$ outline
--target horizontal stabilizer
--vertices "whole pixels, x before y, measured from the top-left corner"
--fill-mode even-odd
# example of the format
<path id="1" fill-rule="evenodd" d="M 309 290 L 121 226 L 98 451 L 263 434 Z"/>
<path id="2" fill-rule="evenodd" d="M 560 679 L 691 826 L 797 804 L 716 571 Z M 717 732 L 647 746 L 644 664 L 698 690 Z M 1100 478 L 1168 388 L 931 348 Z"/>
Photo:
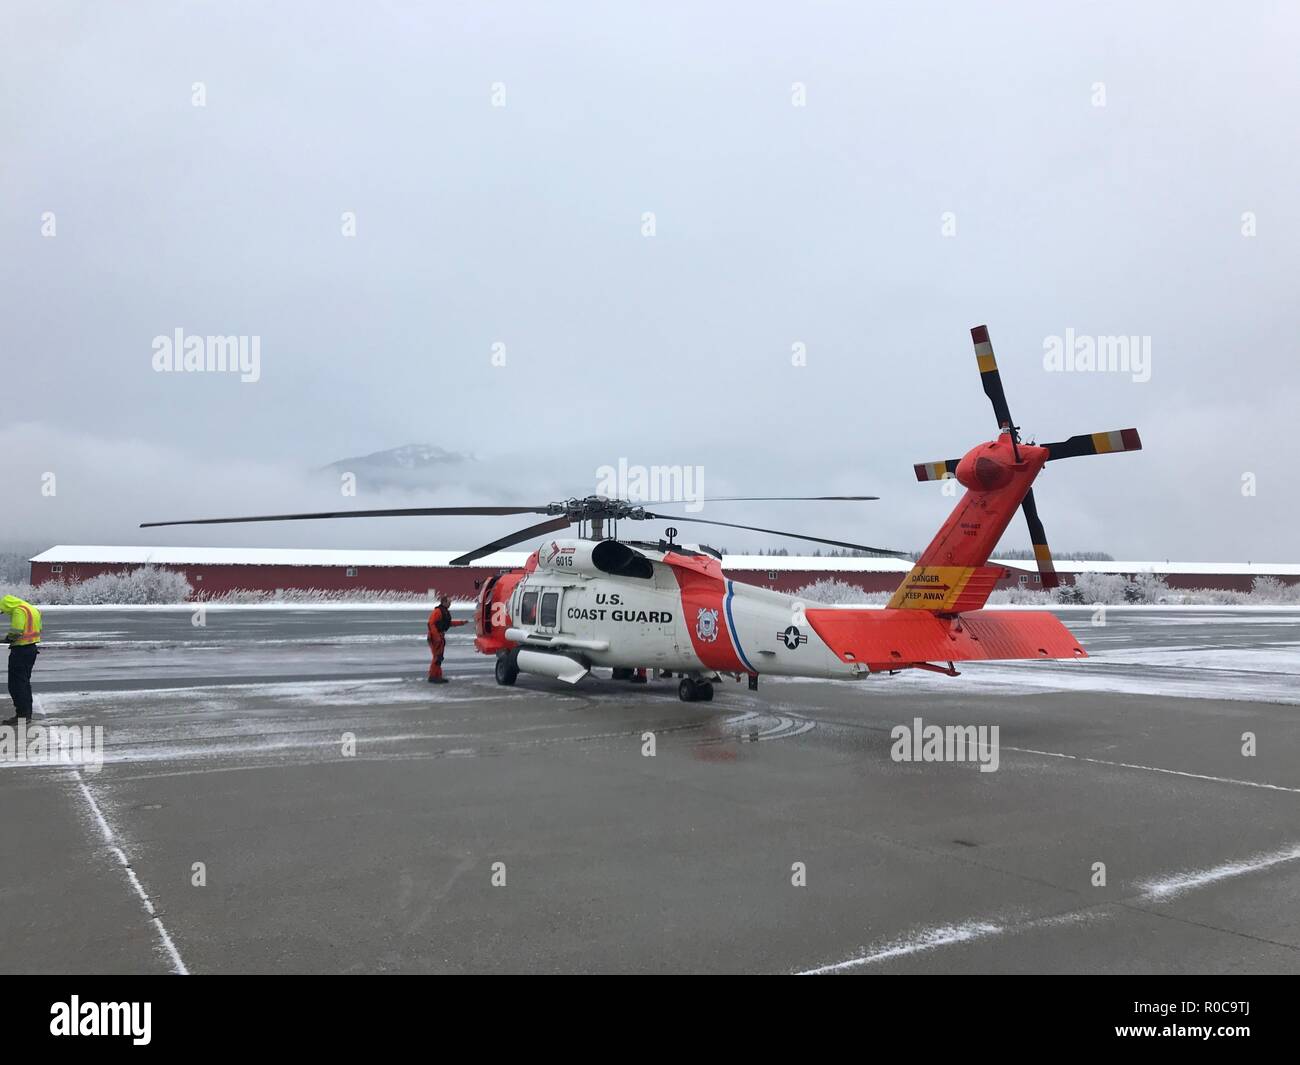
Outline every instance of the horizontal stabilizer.
<path id="1" fill-rule="evenodd" d="M 874 671 L 902 668 L 915 663 L 984 660 L 1071 659 L 1087 657 L 1077 640 L 1053 614 L 1046 612 L 999 611 L 976 611 L 950 619 L 922 610 L 865 610 L 809 609 L 805 612 L 810 626 L 842 661 L 867 665 Z"/>

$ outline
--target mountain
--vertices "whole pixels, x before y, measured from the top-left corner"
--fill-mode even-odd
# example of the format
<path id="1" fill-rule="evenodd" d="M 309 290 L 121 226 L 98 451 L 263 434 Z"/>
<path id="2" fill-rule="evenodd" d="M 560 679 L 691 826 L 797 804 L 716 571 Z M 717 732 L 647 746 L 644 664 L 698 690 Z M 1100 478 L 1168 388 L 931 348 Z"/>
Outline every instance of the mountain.
<path id="1" fill-rule="evenodd" d="M 450 483 L 463 483 L 465 475 L 478 460 L 472 455 L 448 450 L 431 444 L 408 444 L 399 447 L 339 460 L 322 467 L 320 472 L 355 475 L 358 485 L 373 489 L 395 488 L 404 489 L 435 488 L 443 487 Z"/>

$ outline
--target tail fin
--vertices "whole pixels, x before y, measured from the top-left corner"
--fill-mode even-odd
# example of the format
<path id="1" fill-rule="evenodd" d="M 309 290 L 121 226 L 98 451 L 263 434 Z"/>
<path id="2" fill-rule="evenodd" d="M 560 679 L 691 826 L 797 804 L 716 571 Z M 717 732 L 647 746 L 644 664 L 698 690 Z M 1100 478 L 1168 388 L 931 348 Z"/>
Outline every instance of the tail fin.
<path id="1" fill-rule="evenodd" d="M 969 488 L 888 603 L 893 609 L 917 609 L 943 613 L 957 613 L 981 608 L 1005 571 L 1002 567 L 985 565 L 1047 459 L 1046 450 L 1028 445 L 1014 447 L 1010 433 L 1003 433 L 998 440 L 979 446 L 955 465 L 958 480 Z M 940 464 L 927 464 L 919 469 L 932 470 Z"/>
<path id="2" fill-rule="evenodd" d="M 908 574 L 888 603 L 889 609 L 906 609 L 923 610 L 939 613 L 961 613 L 982 608 L 999 581 L 1008 571 L 998 566 L 961 567 L 927 566 L 918 563 Z"/>
<path id="3" fill-rule="evenodd" d="M 1005 570 L 985 565 L 1018 508 L 1024 511 L 1044 589 L 1057 586 L 1057 578 L 1031 486 L 1047 461 L 1076 456 L 1142 449 L 1137 429 L 1083 435 L 1041 446 L 1022 443 L 1010 412 L 987 328 L 979 325 L 970 331 L 984 392 L 992 404 L 1001 432 L 997 439 L 974 448 L 961 459 L 919 464 L 914 467 L 918 480 L 944 480 L 953 475 L 968 491 L 889 601 L 888 607 L 950 614 L 981 608 Z"/>

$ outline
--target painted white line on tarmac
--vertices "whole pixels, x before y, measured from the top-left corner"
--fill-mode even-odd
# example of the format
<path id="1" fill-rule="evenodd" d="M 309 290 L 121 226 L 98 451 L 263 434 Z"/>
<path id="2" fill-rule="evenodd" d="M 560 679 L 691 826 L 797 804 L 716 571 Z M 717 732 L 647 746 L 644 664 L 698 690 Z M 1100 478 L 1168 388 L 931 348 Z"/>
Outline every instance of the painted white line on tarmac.
<path id="1" fill-rule="evenodd" d="M 905 956 L 1003 933 L 1006 929 L 996 924 L 981 922 L 971 922 L 955 926 L 942 926 L 926 930 L 915 936 L 895 942 L 874 952 L 839 962 L 804 971 L 797 975 L 820 975 L 843 971 L 896 957 Z"/>
<path id="2" fill-rule="evenodd" d="M 1300 788 L 1279 785 L 1263 782 L 1215 776 L 1146 765 L 1113 761 L 1064 753 L 1004 746 L 1000 749 L 1030 754 L 1077 761 L 1114 767 L 1140 770 L 1188 778 L 1290 793 L 1300 794 Z"/>
<path id="3" fill-rule="evenodd" d="M 888 960 L 996 936 L 1092 920 L 1106 920 L 1111 916 L 1093 907 L 1027 921 L 1004 918 L 974 920 L 929 928 L 840 961 L 800 971 L 795 975 L 820 975 L 842 972 Z M 1293 844 L 1269 853 L 1242 860 L 1224 863 L 1207 869 L 1182 872 L 1155 878 L 1137 884 L 1142 902 L 1161 902 L 1217 882 L 1249 874 L 1300 859 L 1300 844 Z"/>
<path id="4" fill-rule="evenodd" d="M 131 865 L 125 853 L 115 843 L 115 834 L 79 771 L 74 769 L 73 776 L 110 849 L 123 868 L 131 885 L 156 931 L 163 947 L 170 959 L 173 973 L 180 975 L 189 975 L 188 970 L 176 946 Z"/>
<path id="5" fill-rule="evenodd" d="M 76 781 L 103 834 L 105 842 L 111 845 L 114 837 L 111 829 L 84 781 L 79 770 L 72 770 Z"/>
<path id="6" fill-rule="evenodd" d="M 1208 869 L 1183 872 L 1143 882 L 1139 885 L 1143 890 L 1143 897 L 1149 901 L 1158 901 L 1170 898 L 1212 883 L 1245 875 L 1285 863 L 1300 860 L 1300 845 L 1296 845 L 1244 860 L 1225 863 Z"/>

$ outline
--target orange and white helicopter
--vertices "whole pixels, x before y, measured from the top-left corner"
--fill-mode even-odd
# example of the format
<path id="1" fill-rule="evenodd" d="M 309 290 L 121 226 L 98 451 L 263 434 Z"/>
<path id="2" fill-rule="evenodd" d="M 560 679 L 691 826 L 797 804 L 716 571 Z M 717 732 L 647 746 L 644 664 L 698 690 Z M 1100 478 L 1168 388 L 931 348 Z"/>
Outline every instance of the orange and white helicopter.
<path id="1" fill-rule="evenodd" d="M 622 500 L 594 496 L 536 507 L 440 507 L 282 515 L 152 523 L 147 526 L 374 516 L 546 514 L 548 519 L 452 560 L 463 565 L 518 543 L 578 526 L 579 538 L 548 539 L 522 567 L 487 579 L 479 590 L 475 613 L 475 647 L 496 659 L 496 681 L 511 686 L 521 672 L 576 683 L 596 667 L 612 668 L 616 677 L 648 669 L 675 676 L 682 701 L 712 700 L 715 683 L 726 675 L 756 688 L 760 675 L 844 679 L 922 668 L 955 677 L 959 660 L 1079 659 L 1087 654 L 1061 622 L 1049 612 L 1000 612 L 981 609 L 1006 569 L 987 562 L 1018 507 L 1025 513 L 1044 589 L 1058 584 L 1031 486 L 1047 462 L 1070 457 L 1141 449 L 1137 429 L 1082 435 L 1042 446 L 1023 442 L 1012 420 L 986 326 L 970 330 L 984 390 L 992 403 L 1001 433 L 960 458 L 915 466 L 918 481 L 955 478 L 967 491 L 884 609 L 816 606 L 776 591 L 731 580 L 722 569 L 721 556 L 710 548 L 679 545 L 669 539 L 651 543 L 604 536 L 620 520 L 686 521 L 757 531 L 890 556 L 899 552 L 836 540 L 680 515 L 660 514 Z M 755 498 L 861 500 L 872 496 L 730 497 L 727 501 Z"/>

